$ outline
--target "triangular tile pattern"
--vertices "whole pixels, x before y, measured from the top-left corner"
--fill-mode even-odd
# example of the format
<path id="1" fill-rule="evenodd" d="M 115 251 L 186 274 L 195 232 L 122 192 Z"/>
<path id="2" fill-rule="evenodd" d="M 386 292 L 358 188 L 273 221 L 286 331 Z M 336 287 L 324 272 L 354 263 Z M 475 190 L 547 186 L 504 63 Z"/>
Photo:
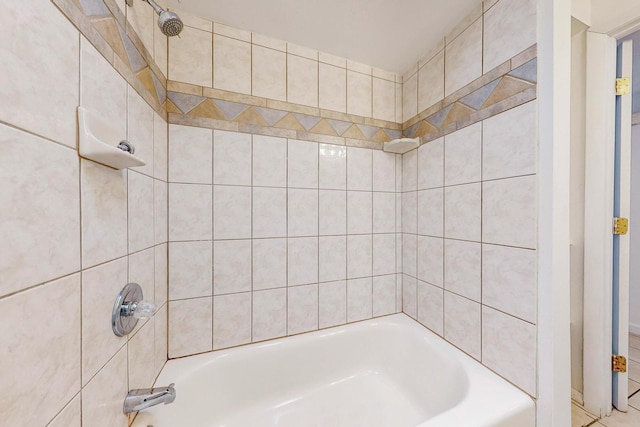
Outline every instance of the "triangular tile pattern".
<path id="1" fill-rule="evenodd" d="M 103 16 L 111 16 L 111 13 L 107 7 L 103 0 L 79 0 L 79 1 L 83 14 L 88 17 Z"/>
<path id="2" fill-rule="evenodd" d="M 204 102 L 206 98 L 199 96 L 174 92 L 168 92 L 168 98 L 172 101 L 175 106 L 179 108 L 181 112 L 185 114 L 192 110 L 197 106 L 203 102 Z"/>
<path id="3" fill-rule="evenodd" d="M 224 114 L 228 120 L 233 120 L 235 119 L 246 110 L 250 106 L 234 102 L 216 99 L 214 102 L 220 109 Z"/>
<path id="4" fill-rule="evenodd" d="M 308 131 L 315 127 L 321 119 L 321 117 L 302 114 L 295 114 L 295 116 L 299 123 Z"/>
<path id="5" fill-rule="evenodd" d="M 461 123 L 465 125 L 471 124 L 468 119 L 473 114 L 495 105 L 536 86 L 537 72 L 537 58 L 526 63 L 499 78 L 492 81 L 460 99 L 448 105 L 436 112 L 404 129 L 403 135 L 409 138 L 441 135 L 444 128 Z"/>
<path id="6" fill-rule="evenodd" d="M 259 107 L 253 107 L 263 118 L 267 122 L 269 126 L 273 126 L 284 117 L 288 112 L 284 111 Z"/>

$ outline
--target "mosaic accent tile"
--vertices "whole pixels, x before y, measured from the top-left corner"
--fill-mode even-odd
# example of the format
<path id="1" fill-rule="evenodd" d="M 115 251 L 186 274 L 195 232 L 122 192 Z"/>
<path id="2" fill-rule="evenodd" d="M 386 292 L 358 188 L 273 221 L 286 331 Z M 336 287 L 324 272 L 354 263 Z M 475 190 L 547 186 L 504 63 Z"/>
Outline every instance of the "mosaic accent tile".
<path id="1" fill-rule="evenodd" d="M 460 102 L 476 110 L 480 109 L 487 99 L 491 94 L 500 81 L 500 79 L 496 79 L 496 80 L 481 88 L 462 98 Z"/>
<path id="2" fill-rule="evenodd" d="M 327 119 L 328 124 L 333 128 L 338 135 L 342 135 L 343 134 L 351 127 L 352 123 L 336 120 L 331 119 Z"/>
<path id="3" fill-rule="evenodd" d="M 426 120 L 431 124 L 437 128 L 441 127 L 446 118 L 453 106 L 454 105 L 450 105 L 448 106 L 428 117 L 427 118 Z"/>
<path id="4" fill-rule="evenodd" d="M 515 69 L 508 74 L 508 75 L 519 78 L 523 80 L 526 80 L 533 83 L 537 82 L 537 58 L 534 59 Z"/>
<path id="5" fill-rule="evenodd" d="M 285 111 L 277 110 L 264 108 L 260 107 L 253 107 L 263 118 L 267 122 L 269 126 L 273 126 L 284 117 L 288 113 Z"/>
<path id="6" fill-rule="evenodd" d="M 483 106 L 485 108 L 490 106 L 507 98 L 512 95 L 519 93 L 533 86 L 532 84 L 520 80 L 505 76 L 496 87 Z"/>
<path id="7" fill-rule="evenodd" d="M 190 115 L 200 117 L 210 118 L 218 120 L 226 120 L 225 115 L 211 99 L 207 99 L 196 107 L 190 111 Z"/>
<path id="8" fill-rule="evenodd" d="M 311 129 L 316 126 L 321 119 L 320 117 L 301 114 L 295 114 L 296 119 L 300 122 L 300 123 L 307 131 Z"/>
<path id="9" fill-rule="evenodd" d="M 334 136 L 339 136 L 335 130 L 331 126 L 326 119 L 323 119 L 318 122 L 318 124 L 311 129 L 310 132 L 314 133 L 327 135 Z"/>
<path id="10" fill-rule="evenodd" d="M 364 135 L 366 140 L 373 140 L 373 137 L 377 134 L 380 129 L 380 128 L 372 126 L 359 124 L 358 126 L 361 131 Z"/>
<path id="11" fill-rule="evenodd" d="M 192 95 L 179 93 L 175 92 L 169 92 L 168 97 L 179 110 L 183 113 L 187 113 L 203 102 L 204 102 L 206 98 L 199 96 Z"/>
<path id="12" fill-rule="evenodd" d="M 80 0 L 80 5 L 82 10 L 85 15 L 90 17 L 101 16 L 99 17 L 111 15 L 110 11 L 102 0 Z"/>
<path id="13" fill-rule="evenodd" d="M 233 120 L 245 111 L 249 106 L 247 105 L 229 101 L 219 100 L 213 100 L 227 118 L 229 120 Z"/>

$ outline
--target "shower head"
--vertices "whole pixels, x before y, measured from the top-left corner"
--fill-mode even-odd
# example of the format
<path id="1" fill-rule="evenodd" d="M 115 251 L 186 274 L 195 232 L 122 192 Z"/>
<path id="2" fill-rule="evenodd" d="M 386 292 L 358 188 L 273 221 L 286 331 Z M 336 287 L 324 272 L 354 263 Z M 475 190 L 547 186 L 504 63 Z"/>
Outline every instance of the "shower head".
<path id="1" fill-rule="evenodd" d="M 177 14 L 169 11 L 164 11 L 159 14 L 158 24 L 163 34 L 170 37 L 179 35 L 183 28 L 183 23 Z M 151 1 L 153 0 L 146 0 Z"/>
<path id="2" fill-rule="evenodd" d="M 155 11 L 158 15 L 158 24 L 163 34 L 170 37 L 179 35 L 183 28 L 183 23 L 179 16 L 175 12 L 166 11 L 153 0 L 141 0 L 148 3 Z M 133 4 L 133 0 L 127 0 L 127 5 L 132 6 Z"/>

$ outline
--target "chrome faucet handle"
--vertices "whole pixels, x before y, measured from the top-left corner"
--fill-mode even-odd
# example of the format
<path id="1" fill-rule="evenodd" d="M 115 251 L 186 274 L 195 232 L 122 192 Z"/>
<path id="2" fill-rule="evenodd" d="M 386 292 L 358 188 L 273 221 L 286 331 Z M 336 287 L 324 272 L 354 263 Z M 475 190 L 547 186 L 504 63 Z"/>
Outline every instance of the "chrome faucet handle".
<path id="1" fill-rule="evenodd" d="M 143 301 L 143 295 L 142 288 L 136 283 L 128 283 L 121 291 L 115 300 L 112 312 L 112 328 L 116 336 L 122 337 L 132 332 L 136 325 L 139 319 L 143 319 L 152 317 L 157 309 L 154 303 L 147 301 Z"/>
<path id="2" fill-rule="evenodd" d="M 159 404 L 162 403 L 169 404 L 175 401 L 176 395 L 175 384 L 173 383 L 165 387 L 159 387 L 148 389 L 140 389 L 130 390 L 125 398 L 123 408 L 123 412 L 126 414 L 140 411 Z"/>

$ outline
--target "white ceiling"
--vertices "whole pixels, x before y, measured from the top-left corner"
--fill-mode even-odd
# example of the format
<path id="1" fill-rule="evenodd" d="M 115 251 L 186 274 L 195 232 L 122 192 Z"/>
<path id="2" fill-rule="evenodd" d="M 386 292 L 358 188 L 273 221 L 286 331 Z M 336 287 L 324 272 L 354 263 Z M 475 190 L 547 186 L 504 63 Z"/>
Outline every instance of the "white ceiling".
<path id="1" fill-rule="evenodd" d="M 481 0 L 273 0 L 179 0 L 169 0 L 171 6 L 210 20 L 315 49 L 394 72 L 403 73 L 440 41 L 450 30 L 476 7 L 480 7 Z"/>

